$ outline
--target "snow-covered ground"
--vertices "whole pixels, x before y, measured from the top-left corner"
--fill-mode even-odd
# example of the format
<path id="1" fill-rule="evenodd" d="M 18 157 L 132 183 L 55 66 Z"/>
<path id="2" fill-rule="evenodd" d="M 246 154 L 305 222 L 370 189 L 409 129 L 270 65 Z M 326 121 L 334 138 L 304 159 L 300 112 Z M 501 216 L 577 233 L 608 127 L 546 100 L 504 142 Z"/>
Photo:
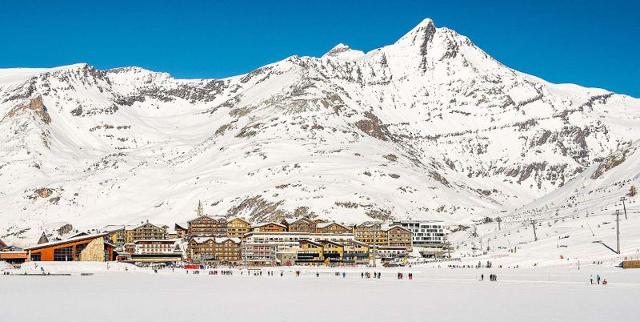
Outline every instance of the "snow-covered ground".
<path id="1" fill-rule="evenodd" d="M 624 270 L 605 265 L 584 265 L 580 270 L 567 266 L 563 267 L 524 269 L 463 269 L 437 268 L 432 265 L 397 269 L 365 268 L 334 269 L 296 268 L 274 268 L 275 276 L 256 276 L 234 271 L 233 276 L 209 275 L 204 270 L 200 275 L 187 274 L 182 270 L 154 272 L 121 264 L 110 264 L 108 272 L 104 263 L 77 264 L 45 263 L 46 270 L 56 272 L 73 272 L 72 276 L 49 277 L 37 276 L 0 276 L 1 321 L 158 321 L 456 321 L 637 321 L 637 299 L 640 294 L 640 270 Z M 589 285 L 589 276 L 599 274 L 609 281 L 609 285 Z M 382 279 L 362 279 L 361 271 L 382 272 Z M 397 271 L 414 273 L 414 280 L 397 280 Z M 498 274 L 498 282 L 486 282 L 486 274 Z M 22 270 L 37 271 L 30 262 Z M 346 272 L 346 278 L 335 276 L 337 270 Z M 80 276 L 78 272 L 95 272 L 93 276 Z M 303 270 L 300 277 L 295 276 L 295 269 Z M 480 274 L 485 274 L 485 281 L 479 281 Z"/>

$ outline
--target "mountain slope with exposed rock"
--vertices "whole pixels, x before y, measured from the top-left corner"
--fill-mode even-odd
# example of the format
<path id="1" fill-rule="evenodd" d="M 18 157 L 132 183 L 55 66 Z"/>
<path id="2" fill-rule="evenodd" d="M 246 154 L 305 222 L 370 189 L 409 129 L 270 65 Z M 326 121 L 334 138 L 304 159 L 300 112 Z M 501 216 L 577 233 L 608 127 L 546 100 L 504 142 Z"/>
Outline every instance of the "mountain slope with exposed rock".
<path id="1" fill-rule="evenodd" d="M 440 219 L 461 223 L 521 207 L 560 188 L 577 175 L 640 138 L 640 100 L 599 89 L 553 84 L 502 65 L 455 31 L 437 27 L 427 18 L 393 44 L 365 53 L 340 44 L 321 57 L 291 57 L 243 75 L 222 79 L 184 80 L 135 67 L 102 70 L 83 64 L 46 69 L 0 69 L 0 196 L 0 239 L 29 240 L 54 223 L 67 222 L 84 229 L 103 225 L 135 223 L 146 220 L 167 224 L 192 219 L 197 200 L 203 200 L 207 214 L 226 216 L 244 216 L 256 221 L 303 215 L 332 219 L 347 223 L 389 218 Z"/>

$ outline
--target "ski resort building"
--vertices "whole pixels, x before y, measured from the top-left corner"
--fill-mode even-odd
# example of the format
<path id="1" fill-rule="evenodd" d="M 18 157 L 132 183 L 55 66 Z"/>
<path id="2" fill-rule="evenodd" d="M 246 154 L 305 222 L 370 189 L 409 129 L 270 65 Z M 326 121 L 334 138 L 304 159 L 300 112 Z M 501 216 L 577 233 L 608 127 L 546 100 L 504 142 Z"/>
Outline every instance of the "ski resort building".
<path id="1" fill-rule="evenodd" d="M 226 236 L 230 238 L 242 238 L 246 233 L 250 232 L 251 228 L 251 224 L 247 221 L 241 218 L 238 217 L 227 220 L 227 231 Z"/>
<path id="2" fill-rule="evenodd" d="M 203 263 L 230 264 L 235 265 L 241 263 L 241 241 L 239 238 L 219 237 L 194 237 L 189 241 L 187 253 L 192 262 Z"/>
<path id="3" fill-rule="evenodd" d="M 137 240 L 134 242 L 135 248 L 134 254 L 171 254 L 180 251 L 179 247 L 176 242 L 176 240 L 154 239 L 150 239 L 148 240 Z"/>
<path id="4" fill-rule="evenodd" d="M 388 237 L 387 232 L 382 229 L 382 225 L 379 223 L 363 223 L 354 226 L 353 230 L 353 234 L 356 240 L 367 244 L 371 246 L 386 246 L 388 243 Z"/>
<path id="5" fill-rule="evenodd" d="M 304 240 L 314 242 L 326 241 L 339 242 L 337 243 L 354 241 L 354 234 L 335 234 L 313 233 L 285 232 L 251 232 L 245 235 L 242 245 L 242 257 L 245 264 L 251 266 L 256 266 L 265 265 L 270 266 L 283 263 L 277 263 L 278 253 L 283 252 L 287 253 L 293 251 L 300 246 L 300 241 Z"/>
<path id="6" fill-rule="evenodd" d="M 341 234 L 352 233 L 353 229 L 344 225 L 333 222 L 324 222 L 322 223 L 318 223 L 316 226 L 316 232 L 318 233 L 322 233 Z"/>
<path id="7" fill-rule="evenodd" d="M 65 240 L 49 242 L 26 248 L 30 261 L 110 261 L 115 259 L 114 252 L 114 246 L 110 241 L 107 233 L 100 233 L 96 234 L 86 234 L 78 236 Z"/>
<path id="8" fill-rule="evenodd" d="M 414 246 L 426 247 L 435 246 L 441 246 L 444 242 L 444 226 L 442 221 L 428 221 L 406 220 L 393 222 L 393 224 L 408 229 L 412 234 L 412 241 Z"/>
<path id="9" fill-rule="evenodd" d="M 279 233 L 282 233 L 287 232 L 287 226 L 284 225 L 279 223 L 271 222 L 267 222 L 269 223 L 262 223 L 252 226 L 251 231 L 254 232 Z"/>
<path id="10" fill-rule="evenodd" d="M 188 223 L 175 223 L 174 228 L 174 230 L 176 234 L 176 238 L 183 238 L 187 237 L 188 231 Z"/>
<path id="11" fill-rule="evenodd" d="M 412 232 L 404 227 L 394 225 L 390 227 L 383 229 L 387 234 L 387 246 L 402 247 L 408 250 L 412 250 Z"/>
<path id="12" fill-rule="evenodd" d="M 222 237 L 226 236 L 227 230 L 227 223 L 226 219 L 222 218 L 218 218 L 218 219 L 210 217 L 211 216 L 202 215 L 188 222 L 188 235 L 191 237 Z"/>
<path id="13" fill-rule="evenodd" d="M 280 223 L 286 227 L 288 232 L 301 232 L 312 233 L 316 232 L 316 223 L 309 219 L 305 218 L 301 218 L 297 219 L 285 219 Z"/>
<path id="14" fill-rule="evenodd" d="M 167 231 L 165 227 L 161 227 L 147 222 L 136 227 L 131 230 L 132 234 L 132 238 L 134 242 L 140 240 L 163 239 L 167 239 Z"/>
<path id="15" fill-rule="evenodd" d="M 132 263 L 141 264 L 168 264 L 180 262 L 183 256 L 182 252 L 176 240 L 158 239 L 148 239 L 146 240 L 137 240 L 133 243 L 134 248 L 127 261 Z"/>

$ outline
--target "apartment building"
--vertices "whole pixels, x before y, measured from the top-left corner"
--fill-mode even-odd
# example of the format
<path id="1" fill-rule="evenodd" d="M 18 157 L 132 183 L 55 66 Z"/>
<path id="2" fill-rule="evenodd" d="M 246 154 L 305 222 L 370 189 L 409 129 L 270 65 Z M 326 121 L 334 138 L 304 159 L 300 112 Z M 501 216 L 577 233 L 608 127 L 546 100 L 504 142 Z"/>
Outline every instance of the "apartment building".
<path id="1" fill-rule="evenodd" d="M 203 215 L 188 222 L 188 236 L 193 237 L 222 237 L 226 236 L 227 230 L 227 222 L 225 218 L 213 218 L 209 216 Z"/>
<path id="2" fill-rule="evenodd" d="M 408 229 L 412 234 L 412 242 L 413 246 L 427 247 L 432 246 L 442 246 L 444 243 L 445 234 L 444 229 L 444 225 L 442 221 L 426 220 L 423 221 L 413 220 L 394 221 L 393 224 Z"/>

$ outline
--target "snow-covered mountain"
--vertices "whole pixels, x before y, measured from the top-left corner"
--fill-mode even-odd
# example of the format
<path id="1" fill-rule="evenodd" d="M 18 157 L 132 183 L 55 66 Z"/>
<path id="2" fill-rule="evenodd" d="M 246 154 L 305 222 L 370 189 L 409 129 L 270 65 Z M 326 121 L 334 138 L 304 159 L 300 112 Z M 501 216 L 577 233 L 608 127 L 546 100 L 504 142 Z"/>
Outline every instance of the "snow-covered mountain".
<path id="1" fill-rule="evenodd" d="M 448 28 L 437 28 L 428 18 L 393 44 L 365 53 L 340 44 L 321 57 L 291 57 L 240 76 L 223 79 L 185 80 L 135 67 L 101 70 L 82 64 L 46 69 L 0 69 L 0 237 L 7 240 L 32 239 L 43 229 L 67 222 L 82 228 L 139 222 L 145 220 L 169 224 L 192 219 L 198 199 L 203 201 L 207 214 L 226 216 L 243 216 L 259 221 L 286 216 L 309 215 L 350 223 L 385 218 L 444 219 L 453 223 L 468 223 L 477 218 L 522 214 L 528 204 L 552 199 L 555 192 L 574 188 L 582 173 L 630 147 L 640 136 L 640 100 L 604 90 L 565 84 L 553 84 L 502 65 L 461 35 Z"/>

